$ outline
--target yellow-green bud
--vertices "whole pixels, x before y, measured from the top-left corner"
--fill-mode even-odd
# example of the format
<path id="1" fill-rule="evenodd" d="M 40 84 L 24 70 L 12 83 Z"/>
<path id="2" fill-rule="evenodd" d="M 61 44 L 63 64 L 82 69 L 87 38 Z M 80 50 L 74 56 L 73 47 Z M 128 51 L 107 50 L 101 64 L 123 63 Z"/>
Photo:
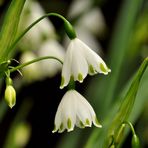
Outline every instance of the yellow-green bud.
<path id="1" fill-rule="evenodd" d="M 11 108 L 15 105 L 16 101 L 16 93 L 14 88 L 12 87 L 14 86 L 9 85 L 7 87 L 6 85 L 5 96 L 5 100 L 10 108 Z"/>
<path id="2" fill-rule="evenodd" d="M 132 138 L 132 148 L 140 148 L 140 142 L 138 137 L 135 133 Z"/>

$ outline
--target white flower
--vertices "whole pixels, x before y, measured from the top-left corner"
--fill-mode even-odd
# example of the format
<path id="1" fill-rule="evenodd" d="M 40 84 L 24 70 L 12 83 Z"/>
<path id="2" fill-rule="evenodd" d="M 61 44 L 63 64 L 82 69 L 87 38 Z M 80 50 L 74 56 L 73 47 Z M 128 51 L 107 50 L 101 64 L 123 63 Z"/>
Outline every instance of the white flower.
<path id="1" fill-rule="evenodd" d="M 102 127 L 100 123 L 98 121 L 95 113 L 92 107 L 91 106 L 83 96 L 76 91 L 74 90 L 70 90 L 66 92 L 66 93 L 63 97 L 58 107 L 55 118 L 55 126 L 53 131 L 52 131 L 53 133 L 58 131 L 60 133 L 64 131 L 66 128 L 68 132 L 69 132 L 73 130 L 75 125 L 78 127 L 82 128 L 87 127 L 91 127 L 92 123 L 97 127 Z"/>
<path id="2" fill-rule="evenodd" d="M 63 87 L 67 86 L 69 82 L 71 77 L 76 81 L 83 82 L 83 79 L 87 76 L 88 72 L 90 75 L 93 75 L 97 73 L 102 73 L 106 75 L 111 71 L 106 65 L 105 63 L 99 55 L 98 55 L 85 44 L 80 40 L 78 38 L 74 38 L 76 39 L 71 40 L 70 44 L 68 47 L 64 60 L 62 71 L 62 79 L 60 88 L 62 89 Z"/>
<path id="3" fill-rule="evenodd" d="M 39 48 L 43 41 L 47 39 L 48 38 L 55 38 L 56 36 L 55 29 L 53 25 L 49 19 L 48 18 L 44 18 L 43 20 L 38 23 L 32 28 L 27 33 L 22 39 L 20 43 L 21 48 L 24 48 L 22 47 L 32 50 L 37 50 Z M 22 18 L 20 26 L 21 26 L 20 29 L 21 32 L 23 27 L 24 29 L 30 25 L 32 23 L 42 16 L 45 15 L 45 11 L 44 10 L 38 2 L 36 1 L 27 0 L 25 4 L 25 6 L 22 13 Z"/>
<path id="4" fill-rule="evenodd" d="M 34 63 L 32 64 L 27 66 L 22 69 L 23 77 L 26 83 L 27 82 L 31 82 L 35 80 L 41 79 L 41 75 L 42 73 L 40 69 L 40 67 L 38 63 Z M 33 52 L 29 51 L 25 51 L 24 53 L 23 51 L 22 57 L 21 55 L 20 61 L 22 64 L 30 61 L 35 59 L 36 57 L 36 56 Z"/>
<path id="5" fill-rule="evenodd" d="M 102 48 L 100 44 L 94 35 L 88 30 L 82 26 L 80 24 L 79 26 L 77 25 L 73 28 L 75 28 L 77 35 L 78 38 L 85 43 L 87 43 L 87 45 L 97 53 L 101 53 L 100 54 L 102 53 Z M 64 47 L 67 47 L 69 43 L 69 39 L 65 34 L 64 43 Z"/>
<path id="6" fill-rule="evenodd" d="M 106 25 L 104 17 L 101 11 L 102 10 L 98 8 L 94 8 L 89 11 L 85 13 L 84 14 L 81 18 L 80 16 L 80 18 L 76 24 L 76 26 L 81 26 L 81 28 L 85 29 L 85 30 L 90 32 L 91 33 L 95 35 L 100 35 L 105 31 Z"/>
<path id="7" fill-rule="evenodd" d="M 65 53 L 65 51 L 63 47 L 55 40 L 51 39 L 49 39 L 45 41 L 44 42 L 41 46 L 39 50 L 38 49 L 37 54 L 39 57 L 48 56 L 53 56 L 61 60 L 62 61 L 63 61 Z M 40 69 L 42 72 L 42 76 L 51 77 L 55 76 L 59 71 L 60 69 L 60 72 L 62 68 L 62 64 L 58 61 L 54 59 L 47 59 L 49 60 L 44 60 L 40 62 Z"/>
<path id="8" fill-rule="evenodd" d="M 92 1 L 91 3 L 91 0 L 74 0 L 74 2 L 73 0 L 69 10 L 68 15 L 70 18 L 75 18 L 82 14 L 82 13 L 87 11 L 91 5 Z"/>

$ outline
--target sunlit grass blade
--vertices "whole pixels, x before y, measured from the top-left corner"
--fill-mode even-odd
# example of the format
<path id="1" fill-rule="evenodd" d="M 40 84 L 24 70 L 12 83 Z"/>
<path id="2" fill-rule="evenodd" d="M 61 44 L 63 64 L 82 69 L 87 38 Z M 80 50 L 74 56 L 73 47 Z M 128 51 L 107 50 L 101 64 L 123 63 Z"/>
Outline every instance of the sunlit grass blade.
<path id="1" fill-rule="evenodd" d="M 120 126 L 123 122 L 127 120 L 133 108 L 133 107 L 137 93 L 139 86 L 140 81 L 148 65 L 148 58 L 146 58 L 139 69 L 129 89 L 125 97 L 124 98 L 123 102 L 122 102 L 118 111 L 112 123 L 111 124 L 110 128 L 109 129 L 107 141 L 106 143 L 109 147 L 112 137 L 115 141 L 118 133 L 118 130 Z"/>
<path id="2" fill-rule="evenodd" d="M 118 103 L 117 100 L 111 108 L 110 107 L 110 112 L 108 112 L 108 115 L 102 123 L 103 127 L 102 129 L 98 131 L 96 130 L 93 131 L 90 137 L 86 143 L 85 147 L 87 148 L 92 147 L 103 147 L 103 141 L 105 141 L 105 137 L 107 136 L 107 132 L 110 127 L 110 129 L 108 133 L 109 134 L 119 127 L 123 120 L 126 120 L 127 118 L 133 123 L 135 122 L 142 110 L 144 104 L 147 99 L 148 93 L 147 94 L 148 80 L 148 68 L 146 69 L 145 69 L 148 64 L 148 59 L 146 59 L 139 70 L 137 74 L 134 78 L 132 82 L 131 80 L 128 85 L 125 88 L 119 98 Z M 130 95 L 135 99 L 136 98 L 136 100 L 135 100 L 133 110 L 129 109 L 129 114 L 123 115 L 123 117 L 119 118 L 121 114 L 119 111 L 119 105 L 121 110 L 126 107 L 129 108 L 126 105 Z M 139 88 L 134 88 L 137 87 L 138 87 L 137 83 L 140 83 L 137 81 L 140 81 L 141 77 L 142 76 L 141 84 Z M 136 90 L 137 89 L 138 89 L 137 95 L 135 97 L 131 95 L 132 93 L 136 93 Z M 122 141 L 123 141 L 126 135 L 124 134 L 121 140 Z M 124 102 L 122 106 L 121 103 L 123 101 L 124 99 Z M 132 89 L 133 85 L 134 84 L 136 85 Z M 129 91 L 130 90 L 133 92 L 129 93 Z M 146 70 L 145 72 L 144 74 L 144 70 Z M 129 90 L 127 89 L 130 88 Z M 126 109 L 125 112 L 126 114 Z M 125 95 L 125 99 L 124 97 Z M 130 100 L 132 101 L 134 100 Z M 131 105 L 133 105 L 132 103 Z M 114 117 L 114 121 L 113 119 Z M 117 125 L 116 123 L 117 121 Z M 117 133 L 116 131 L 115 133 Z M 137 78 L 139 79 L 136 79 Z"/>
<path id="3" fill-rule="evenodd" d="M 23 8 L 25 1 L 26 0 L 12 0 L 12 1 L 9 7 L 5 17 L 4 16 L 4 21 L 1 29 L 0 36 L 0 62 L 2 62 L 2 61 L 7 59 L 8 57 L 9 51 L 10 53 L 9 48 L 10 46 L 14 40 L 16 36 L 17 31 L 20 18 L 21 12 Z"/>

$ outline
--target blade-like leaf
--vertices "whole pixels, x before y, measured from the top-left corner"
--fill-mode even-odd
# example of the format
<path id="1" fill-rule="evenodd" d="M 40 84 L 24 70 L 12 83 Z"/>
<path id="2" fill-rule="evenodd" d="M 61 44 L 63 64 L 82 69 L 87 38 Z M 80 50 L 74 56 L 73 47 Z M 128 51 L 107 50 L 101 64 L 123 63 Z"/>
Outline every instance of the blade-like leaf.
<path id="1" fill-rule="evenodd" d="M 0 62 L 4 61 L 2 60 L 7 60 L 9 52 L 10 52 L 9 49 L 10 46 L 14 40 L 17 32 L 20 16 L 25 2 L 25 1 L 26 0 L 12 0 L 12 1 L 9 7 L 5 17 L 4 18 L 3 26 L 2 26 L 0 34 Z"/>

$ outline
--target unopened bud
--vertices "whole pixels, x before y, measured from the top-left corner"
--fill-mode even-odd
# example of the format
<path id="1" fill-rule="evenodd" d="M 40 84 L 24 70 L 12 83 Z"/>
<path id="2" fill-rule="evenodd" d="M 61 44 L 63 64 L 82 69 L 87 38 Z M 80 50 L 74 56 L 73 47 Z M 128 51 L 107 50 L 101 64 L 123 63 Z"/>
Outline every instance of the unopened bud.
<path id="1" fill-rule="evenodd" d="M 132 138 L 132 148 L 140 148 L 140 142 L 138 137 L 135 133 Z"/>
<path id="2" fill-rule="evenodd" d="M 12 87 L 14 86 L 9 85 L 6 87 L 5 94 L 5 100 L 10 108 L 11 108 L 15 105 L 16 101 L 16 93 L 14 88 Z"/>

